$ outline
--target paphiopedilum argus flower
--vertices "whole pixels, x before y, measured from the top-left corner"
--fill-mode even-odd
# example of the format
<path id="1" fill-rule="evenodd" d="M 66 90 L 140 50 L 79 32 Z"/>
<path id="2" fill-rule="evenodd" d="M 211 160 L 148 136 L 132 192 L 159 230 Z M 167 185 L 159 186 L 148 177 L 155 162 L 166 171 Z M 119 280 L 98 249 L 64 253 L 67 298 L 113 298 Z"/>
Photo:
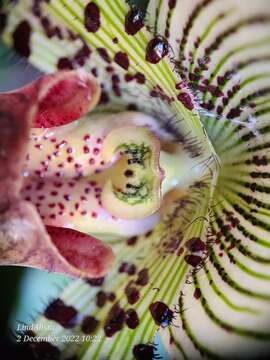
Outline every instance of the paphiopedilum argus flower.
<path id="1" fill-rule="evenodd" d="M 27 265 L 80 277 L 49 302 L 43 313 L 35 320 L 36 332 L 29 335 L 45 337 L 43 341 L 31 341 L 30 346 L 37 359 L 158 359 L 156 333 L 165 346 L 169 359 L 246 359 L 265 358 L 270 355 L 270 182 L 269 158 L 270 140 L 270 0 L 150 0 L 145 11 L 122 0 L 19 0 L 4 2 L 0 15 L 0 27 L 3 41 L 40 70 L 50 74 L 21 89 L 0 95 L 0 181 L 0 199 L 1 263 Z M 72 336 L 69 341 L 63 341 L 63 335 Z"/>

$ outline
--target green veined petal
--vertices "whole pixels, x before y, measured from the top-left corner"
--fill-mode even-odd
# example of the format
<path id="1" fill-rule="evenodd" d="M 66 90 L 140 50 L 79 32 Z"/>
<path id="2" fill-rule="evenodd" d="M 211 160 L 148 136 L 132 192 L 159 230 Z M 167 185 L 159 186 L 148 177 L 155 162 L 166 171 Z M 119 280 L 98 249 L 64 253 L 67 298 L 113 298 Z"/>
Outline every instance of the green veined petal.
<path id="1" fill-rule="evenodd" d="M 197 161 L 206 161 L 206 168 L 211 162 L 212 151 L 204 137 L 196 115 L 192 115 L 182 104 L 187 83 L 201 108 L 199 114 L 221 160 L 221 173 L 212 200 L 212 191 L 215 185 L 215 178 L 195 195 L 190 191 L 182 206 L 188 210 L 178 221 L 172 216 L 172 225 L 161 223 L 148 239 L 140 237 L 131 253 L 127 247 L 120 243 L 115 248 L 121 262 L 127 255 L 141 270 L 147 262 L 151 281 L 161 289 L 155 299 L 163 301 L 171 308 L 178 304 L 175 324 L 180 324 L 180 329 L 172 326 L 161 331 L 169 351 L 177 358 L 198 358 L 200 353 L 210 358 L 230 358 L 236 354 L 242 358 L 250 354 L 269 354 L 269 293 L 267 289 L 269 278 L 269 220 L 268 161 L 265 155 L 269 146 L 268 134 L 269 92 L 269 65 L 270 17 L 268 2 L 263 0 L 248 5 L 241 0 L 228 1 L 200 0 L 167 1 L 155 0 L 150 2 L 146 22 L 152 32 L 168 39 L 175 57 L 172 62 L 165 58 L 157 65 L 152 65 L 144 61 L 146 45 L 153 36 L 144 28 L 131 38 L 123 30 L 124 16 L 130 9 L 120 0 L 113 2 L 95 1 L 100 7 L 104 22 L 97 33 L 88 34 L 83 25 L 82 9 L 85 3 L 81 1 L 61 1 L 42 5 L 53 24 L 62 25 L 65 39 L 47 38 L 39 22 L 26 12 L 28 1 L 21 1 L 10 18 L 3 39 L 12 45 L 12 33 L 20 21 L 26 17 L 32 28 L 30 61 L 45 71 L 54 71 L 61 56 L 72 60 L 82 45 L 81 39 L 71 42 L 66 28 L 80 34 L 85 42 L 93 48 L 107 47 L 109 59 L 114 59 L 117 52 L 127 53 L 129 57 L 129 67 L 126 71 L 113 62 L 109 64 L 94 51 L 84 65 L 95 73 L 98 67 L 99 77 L 110 100 L 107 106 L 115 110 L 136 104 L 140 110 L 154 114 L 156 106 L 162 114 L 161 119 L 175 117 L 183 122 L 166 122 L 167 129 L 171 126 L 178 141 L 183 141 L 183 134 L 190 133 L 202 143 L 203 150 Z M 147 285 L 139 294 L 147 298 L 135 305 L 141 321 L 136 331 L 125 329 L 108 341 L 95 344 L 84 344 L 77 352 L 84 358 L 98 358 L 103 355 L 109 358 L 132 358 L 132 349 L 135 344 L 151 341 L 156 328 L 148 308 L 154 298 L 151 288 Z M 165 241 L 179 235 L 184 230 L 182 244 L 193 236 L 209 240 L 208 249 L 209 260 L 198 274 L 193 273 L 183 260 L 185 253 L 177 257 L 174 252 L 163 260 L 159 253 L 149 251 L 156 244 L 158 250 Z M 108 313 L 109 305 L 95 313 L 94 296 L 82 282 L 76 282 L 62 296 L 67 303 L 73 305 L 84 314 L 100 316 L 99 320 L 104 321 Z M 105 283 L 106 292 L 118 288 L 117 297 L 121 296 L 127 283 L 125 278 L 121 288 L 121 275 L 116 276 L 112 273 Z M 138 80 L 122 81 L 127 71 L 130 79 L 138 72 L 144 73 L 146 80 L 142 85 Z M 151 254 L 149 259 L 136 259 L 142 248 Z M 114 67 L 118 77 L 114 77 L 105 69 L 109 66 Z M 73 354 L 76 345 L 65 348 L 66 354 Z M 183 90 L 176 90 L 174 85 L 182 82 Z M 179 96 L 180 101 L 169 102 L 168 98 Z M 185 142 L 190 148 L 193 142 L 192 138 Z M 121 307 L 127 306 L 126 300 L 121 299 Z M 58 326 L 55 331 L 60 333 L 64 329 Z M 192 281 L 185 283 L 187 274 Z M 116 37 L 119 43 L 112 42 Z"/>

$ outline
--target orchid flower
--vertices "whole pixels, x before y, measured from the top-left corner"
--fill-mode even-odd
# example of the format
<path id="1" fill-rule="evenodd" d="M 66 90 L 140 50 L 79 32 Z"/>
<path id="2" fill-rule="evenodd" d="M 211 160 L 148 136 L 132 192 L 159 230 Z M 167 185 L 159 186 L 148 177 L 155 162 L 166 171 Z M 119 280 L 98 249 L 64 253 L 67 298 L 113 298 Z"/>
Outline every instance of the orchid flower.
<path id="1" fill-rule="evenodd" d="M 1 164 L 0 239 L 2 264 L 18 264 L 56 271 L 79 277 L 50 302 L 34 323 L 37 329 L 31 336 L 40 336 L 47 340 L 29 342 L 36 359 L 158 359 L 155 336 L 159 335 L 170 359 L 229 359 L 266 358 L 270 353 L 270 292 L 269 149 L 270 9 L 268 0 L 150 0 L 145 11 L 122 0 L 34 0 L 5 1 L 0 13 L 0 27 L 3 41 L 47 75 L 22 89 L 0 95 Z M 30 256 L 21 256 L 23 251 L 30 252 Z"/>

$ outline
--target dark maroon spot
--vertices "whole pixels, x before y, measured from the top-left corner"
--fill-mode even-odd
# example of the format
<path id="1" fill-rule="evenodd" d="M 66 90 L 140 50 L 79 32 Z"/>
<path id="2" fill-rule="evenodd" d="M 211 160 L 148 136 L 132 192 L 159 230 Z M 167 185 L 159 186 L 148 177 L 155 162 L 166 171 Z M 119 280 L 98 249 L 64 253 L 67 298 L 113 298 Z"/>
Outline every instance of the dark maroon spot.
<path id="1" fill-rule="evenodd" d="M 74 68 L 71 60 L 66 57 L 61 57 L 63 58 L 59 58 L 57 65 L 57 67 L 59 70 L 66 69 L 70 69 L 70 70 Z"/>
<path id="2" fill-rule="evenodd" d="M 136 266 L 133 264 L 131 264 L 127 269 L 127 271 L 126 271 L 128 275 L 134 275 L 136 272 Z"/>
<path id="3" fill-rule="evenodd" d="M 91 71 L 92 74 L 96 77 L 98 77 L 98 69 L 96 68 L 92 68 Z"/>
<path id="4" fill-rule="evenodd" d="M 231 109 L 228 113 L 226 117 L 229 119 L 233 119 L 240 116 L 242 112 L 242 109 L 238 108 L 235 108 Z"/>
<path id="5" fill-rule="evenodd" d="M 84 318 L 81 327 L 82 331 L 86 334 L 90 334 L 94 332 L 95 331 L 97 327 L 99 322 L 98 321 L 95 317 L 91 316 L 87 316 L 85 317 Z"/>
<path id="6" fill-rule="evenodd" d="M 251 191 L 254 192 L 255 192 L 257 188 L 257 184 L 255 183 L 251 183 L 250 186 Z"/>
<path id="7" fill-rule="evenodd" d="M 99 307 L 103 307 L 105 304 L 107 300 L 107 297 L 105 292 L 103 291 L 99 291 L 96 295 L 96 305 Z"/>
<path id="8" fill-rule="evenodd" d="M 26 345 L 30 350 L 32 354 L 28 354 L 28 355 L 27 359 L 46 360 L 59 360 L 61 354 L 59 349 L 55 346 L 47 341 L 36 341 L 37 337 L 34 333 L 31 333 L 30 331 L 25 333 L 22 337 L 22 341 L 23 345 Z"/>
<path id="9" fill-rule="evenodd" d="M 77 315 L 77 311 L 74 307 L 66 305 L 61 299 L 57 299 L 52 302 L 49 305 L 46 309 L 44 313 L 44 315 L 47 319 L 56 321 L 57 322 L 61 325 L 66 328 L 71 328 L 75 326 L 76 324 Z"/>
<path id="10" fill-rule="evenodd" d="M 30 42 L 31 28 L 29 24 L 26 20 L 24 20 L 17 26 L 13 34 L 13 39 L 14 49 L 21 55 L 25 57 L 29 57 L 31 52 L 30 47 Z"/>
<path id="11" fill-rule="evenodd" d="M 85 8 L 84 13 L 84 24 L 86 28 L 89 32 L 97 32 L 99 28 L 101 23 L 100 20 L 100 12 L 99 7 L 93 2 L 89 2 Z"/>
<path id="12" fill-rule="evenodd" d="M 106 49 L 104 48 L 98 48 L 96 49 L 99 54 L 104 61 L 108 63 L 112 62 L 111 61 L 108 53 Z"/>
<path id="13" fill-rule="evenodd" d="M 259 156 L 253 156 L 252 161 L 255 165 L 260 166 L 266 166 L 268 165 L 268 161 L 266 156 L 265 155 L 260 158 Z"/>
<path id="14" fill-rule="evenodd" d="M 180 92 L 182 93 L 178 94 L 177 99 L 189 110 L 193 110 L 194 106 L 191 96 L 188 93 L 184 92 Z"/>
<path id="15" fill-rule="evenodd" d="M 126 313 L 126 323 L 129 328 L 134 329 L 139 325 L 139 318 L 137 312 L 133 309 L 128 309 Z"/>
<path id="16" fill-rule="evenodd" d="M 108 314 L 104 327 L 104 331 L 106 336 L 111 337 L 117 332 L 121 330 L 123 328 L 125 321 L 126 316 L 125 311 L 118 305 L 120 304 L 114 304 Z"/>
<path id="17" fill-rule="evenodd" d="M 57 26 L 52 26 L 52 25 L 49 18 L 45 16 L 41 18 L 41 24 L 48 38 L 53 38 L 51 37 L 56 36 L 60 39 L 64 38 L 63 37 L 62 33 L 59 27 Z M 35 8 L 35 11 L 38 13 L 40 9 Z M 41 15 L 41 11 L 39 15 L 40 17 Z"/>
<path id="18" fill-rule="evenodd" d="M 133 111 L 137 111 L 138 109 L 137 105 L 133 103 L 131 103 L 127 106 L 127 110 Z"/>
<path id="19" fill-rule="evenodd" d="M 221 326 L 224 330 L 228 332 L 232 332 L 233 330 L 233 329 L 230 325 L 226 324 L 222 324 Z"/>
<path id="20" fill-rule="evenodd" d="M 125 272 L 130 275 L 134 275 L 136 272 L 136 266 L 133 264 L 128 264 L 130 263 L 122 262 L 118 270 L 121 273 Z"/>
<path id="21" fill-rule="evenodd" d="M 86 63 L 85 62 L 89 57 L 91 53 L 91 51 L 87 45 L 85 44 L 84 44 L 81 49 L 78 50 L 74 57 L 74 61 L 79 65 L 82 66 Z"/>
<path id="22" fill-rule="evenodd" d="M 120 97 L 121 96 L 121 92 L 119 84 L 120 83 L 120 79 L 118 75 L 117 74 L 113 74 L 111 78 L 112 82 L 112 88 L 115 94 L 115 95 Z"/>
<path id="23" fill-rule="evenodd" d="M 0 13 L 0 34 L 2 33 L 6 26 L 7 21 L 7 17 L 6 14 L 2 13 Z"/>
<path id="24" fill-rule="evenodd" d="M 127 82 L 130 82 L 135 78 L 134 75 L 132 75 L 128 73 L 124 75 L 126 76 L 124 77 Z"/>
<path id="25" fill-rule="evenodd" d="M 139 300 L 140 296 L 139 290 L 135 287 L 130 284 L 128 284 L 125 289 L 125 293 L 127 297 L 128 303 L 132 305 L 136 303 Z"/>
<path id="26" fill-rule="evenodd" d="M 145 234 L 144 236 L 147 238 L 151 236 L 153 232 L 154 231 L 150 230 L 146 233 Z"/>
<path id="27" fill-rule="evenodd" d="M 182 247 L 180 247 L 177 252 L 177 256 L 181 256 L 184 251 L 184 248 Z"/>
<path id="28" fill-rule="evenodd" d="M 203 260 L 200 256 L 194 255 L 186 255 L 185 258 L 184 258 L 187 263 L 192 266 L 195 267 L 199 265 L 200 265 Z"/>
<path id="29" fill-rule="evenodd" d="M 142 84 L 144 84 L 146 79 L 144 74 L 139 72 L 137 72 L 134 76 L 135 80 L 136 78 L 137 83 Z"/>
<path id="30" fill-rule="evenodd" d="M 195 252 L 206 251 L 206 244 L 199 238 L 194 237 L 192 238 L 186 242 L 185 247 L 186 245 L 187 249 L 191 251 L 191 252 Z"/>
<path id="31" fill-rule="evenodd" d="M 102 91 L 101 94 L 100 100 L 100 104 L 105 104 L 109 102 L 109 97 L 107 93 L 108 92 Z"/>
<path id="32" fill-rule="evenodd" d="M 148 269 L 145 268 L 145 269 L 140 270 L 138 274 L 138 278 L 136 282 L 137 285 L 145 286 L 148 283 L 149 279 Z"/>
<path id="33" fill-rule="evenodd" d="M 169 53 L 169 45 L 166 39 L 161 36 L 156 36 L 156 37 L 149 41 L 146 51 L 146 61 L 147 61 L 153 64 L 156 64 Z"/>
<path id="34" fill-rule="evenodd" d="M 128 238 L 126 242 L 127 244 L 127 245 L 131 246 L 135 245 L 138 239 L 138 237 L 137 236 L 133 236 L 133 237 Z"/>
<path id="35" fill-rule="evenodd" d="M 129 59 L 127 54 L 123 52 L 120 52 L 120 51 L 116 53 L 114 59 L 117 64 L 126 70 L 128 70 L 129 66 Z"/>
<path id="36" fill-rule="evenodd" d="M 112 66 L 108 66 L 107 65 L 106 70 L 108 73 L 113 73 L 114 72 L 114 68 Z"/>
<path id="37" fill-rule="evenodd" d="M 157 358 L 155 352 L 156 348 L 154 345 L 148 344 L 139 344 L 133 347 L 133 354 L 136 360 L 152 360 L 156 358 Z"/>
<path id="38" fill-rule="evenodd" d="M 107 298 L 110 302 L 114 302 L 116 298 L 116 295 L 112 292 L 108 292 L 107 294 Z"/>
<path id="39" fill-rule="evenodd" d="M 144 25 L 142 14 L 137 9 L 133 8 L 127 14 L 125 18 L 125 30 L 128 35 L 135 35 Z"/>
<path id="40" fill-rule="evenodd" d="M 116 37 L 114 38 L 112 39 L 114 40 L 112 40 L 114 44 L 117 44 L 118 42 L 118 38 Z"/>
<path id="41" fill-rule="evenodd" d="M 157 325 L 165 327 L 171 324 L 174 314 L 172 310 L 170 310 L 168 306 L 162 302 L 158 301 L 156 302 L 151 304 L 149 308 L 151 313 L 154 320 Z"/>
<path id="42" fill-rule="evenodd" d="M 134 175 L 133 171 L 128 169 L 128 170 L 125 171 L 124 175 L 127 177 L 132 177 Z"/>
<path id="43" fill-rule="evenodd" d="M 168 4 L 170 9 L 174 9 L 176 5 L 176 0 L 169 0 L 169 4 Z"/>
<path id="44" fill-rule="evenodd" d="M 201 290 L 198 288 L 196 288 L 194 292 L 194 294 L 193 294 L 195 299 L 199 299 L 201 296 Z"/>

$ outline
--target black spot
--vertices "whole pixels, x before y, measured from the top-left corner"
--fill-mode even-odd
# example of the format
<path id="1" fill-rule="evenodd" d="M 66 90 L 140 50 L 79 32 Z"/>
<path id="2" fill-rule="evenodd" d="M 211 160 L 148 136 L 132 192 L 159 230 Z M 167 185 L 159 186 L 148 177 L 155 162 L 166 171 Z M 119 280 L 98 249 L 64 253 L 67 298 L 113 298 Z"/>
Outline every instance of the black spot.
<path id="1" fill-rule="evenodd" d="M 127 54 L 123 52 L 120 51 L 115 54 L 115 58 L 114 59 L 117 64 L 126 70 L 128 70 L 129 66 L 129 59 Z"/>
<path id="2" fill-rule="evenodd" d="M 126 323 L 129 328 L 134 329 L 139 325 L 139 318 L 137 312 L 133 309 L 128 309 L 126 313 Z"/>
<path id="3" fill-rule="evenodd" d="M 145 269 L 140 270 L 138 274 L 138 279 L 136 280 L 136 284 L 139 285 L 144 286 L 148 283 L 149 279 L 148 269 L 145 268 Z"/>
<path id="4" fill-rule="evenodd" d="M 130 284 L 128 284 L 125 289 L 125 293 L 127 297 L 128 303 L 132 305 L 136 303 L 139 300 L 140 296 L 139 290 L 135 287 Z"/>
<path id="5" fill-rule="evenodd" d="M 65 328 L 71 328 L 75 326 L 76 325 L 77 315 L 77 311 L 74 307 L 66 305 L 61 299 L 57 299 L 52 302 L 49 305 L 46 309 L 44 313 L 44 315 L 47 319 L 55 321 L 61 325 Z"/>
<path id="6" fill-rule="evenodd" d="M 60 351 L 57 347 L 50 343 L 46 341 L 36 341 L 37 337 L 37 335 L 31 331 L 26 331 L 22 337 L 22 341 L 23 347 L 27 347 L 30 352 L 31 353 L 27 356 L 27 360 L 35 359 L 38 360 L 59 360 L 60 358 Z"/>
<path id="7" fill-rule="evenodd" d="M 89 334 L 93 333 L 96 329 L 98 325 L 98 321 L 95 317 L 91 316 L 86 316 L 83 320 L 81 327 L 82 330 L 85 334 Z"/>
<path id="8" fill-rule="evenodd" d="M 31 52 L 30 48 L 30 44 L 31 28 L 29 24 L 26 20 L 24 20 L 17 26 L 13 34 L 13 40 L 14 48 L 20 55 L 25 57 L 29 57 Z"/>
<path id="9" fill-rule="evenodd" d="M 101 23 L 100 20 L 100 12 L 99 8 L 94 2 L 90 2 L 85 8 L 84 13 L 84 24 L 86 28 L 89 32 L 97 32 L 99 28 Z"/>
<path id="10" fill-rule="evenodd" d="M 133 347 L 133 354 L 136 360 L 152 360 L 160 357 L 156 357 L 155 352 L 156 349 L 154 345 L 148 344 L 139 344 Z"/>
<path id="11" fill-rule="evenodd" d="M 103 291 L 99 291 L 96 295 L 96 305 L 101 308 L 102 307 L 104 306 L 107 300 L 107 296 L 105 292 Z"/>
<path id="12" fill-rule="evenodd" d="M 138 237 L 137 236 L 133 236 L 133 237 L 127 239 L 126 244 L 127 242 L 127 245 L 131 246 L 135 245 L 138 239 Z"/>
<path id="13" fill-rule="evenodd" d="M 6 14 L 2 13 L 0 13 L 0 34 L 2 33 L 6 26 L 7 21 L 7 17 Z"/>
<path id="14" fill-rule="evenodd" d="M 65 57 L 60 57 L 62 58 L 59 58 L 57 65 L 57 67 L 59 70 L 66 69 L 72 70 L 74 67 L 71 60 L 69 58 Z"/>
<path id="15" fill-rule="evenodd" d="M 196 288 L 194 292 L 194 294 L 193 294 L 195 299 L 199 299 L 201 296 L 201 290 L 198 288 Z"/>
<path id="16" fill-rule="evenodd" d="M 90 285 L 96 287 L 103 285 L 105 278 L 103 277 L 100 278 L 88 279 L 85 281 Z"/>
<path id="17" fill-rule="evenodd" d="M 201 264 L 203 260 L 200 256 L 194 255 L 186 255 L 185 258 L 184 258 L 187 263 L 192 266 L 195 267 Z"/>
<path id="18" fill-rule="evenodd" d="M 169 0 L 169 4 L 168 4 L 170 9 L 171 9 L 175 8 L 176 4 L 176 0 Z"/>
<path id="19" fill-rule="evenodd" d="M 98 53 L 105 62 L 110 63 L 111 61 L 108 53 L 106 49 L 104 48 L 98 48 L 96 49 Z"/>
<path id="20" fill-rule="evenodd" d="M 194 237 L 192 238 L 186 242 L 185 247 L 186 245 L 187 249 L 191 251 L 191 252 L 195 252 L 206 251 L 206 244 L 199 238 Z"/>
<path id="21" fill-rule="evenodd" d="M 127 177 L 132 177 L 134 174 L 132 170 L 129 169 L 125 171 L 124 175 Z"/>
<path id="22" fill-rule="evenodd" d="M 122 329 L 125 322 L 126 315 L 124 310 L 117 304 L 114 304 L 108 314 L 104 327 L 104 331 L 106 336 L 111 338 L 114 334 Z"/>

